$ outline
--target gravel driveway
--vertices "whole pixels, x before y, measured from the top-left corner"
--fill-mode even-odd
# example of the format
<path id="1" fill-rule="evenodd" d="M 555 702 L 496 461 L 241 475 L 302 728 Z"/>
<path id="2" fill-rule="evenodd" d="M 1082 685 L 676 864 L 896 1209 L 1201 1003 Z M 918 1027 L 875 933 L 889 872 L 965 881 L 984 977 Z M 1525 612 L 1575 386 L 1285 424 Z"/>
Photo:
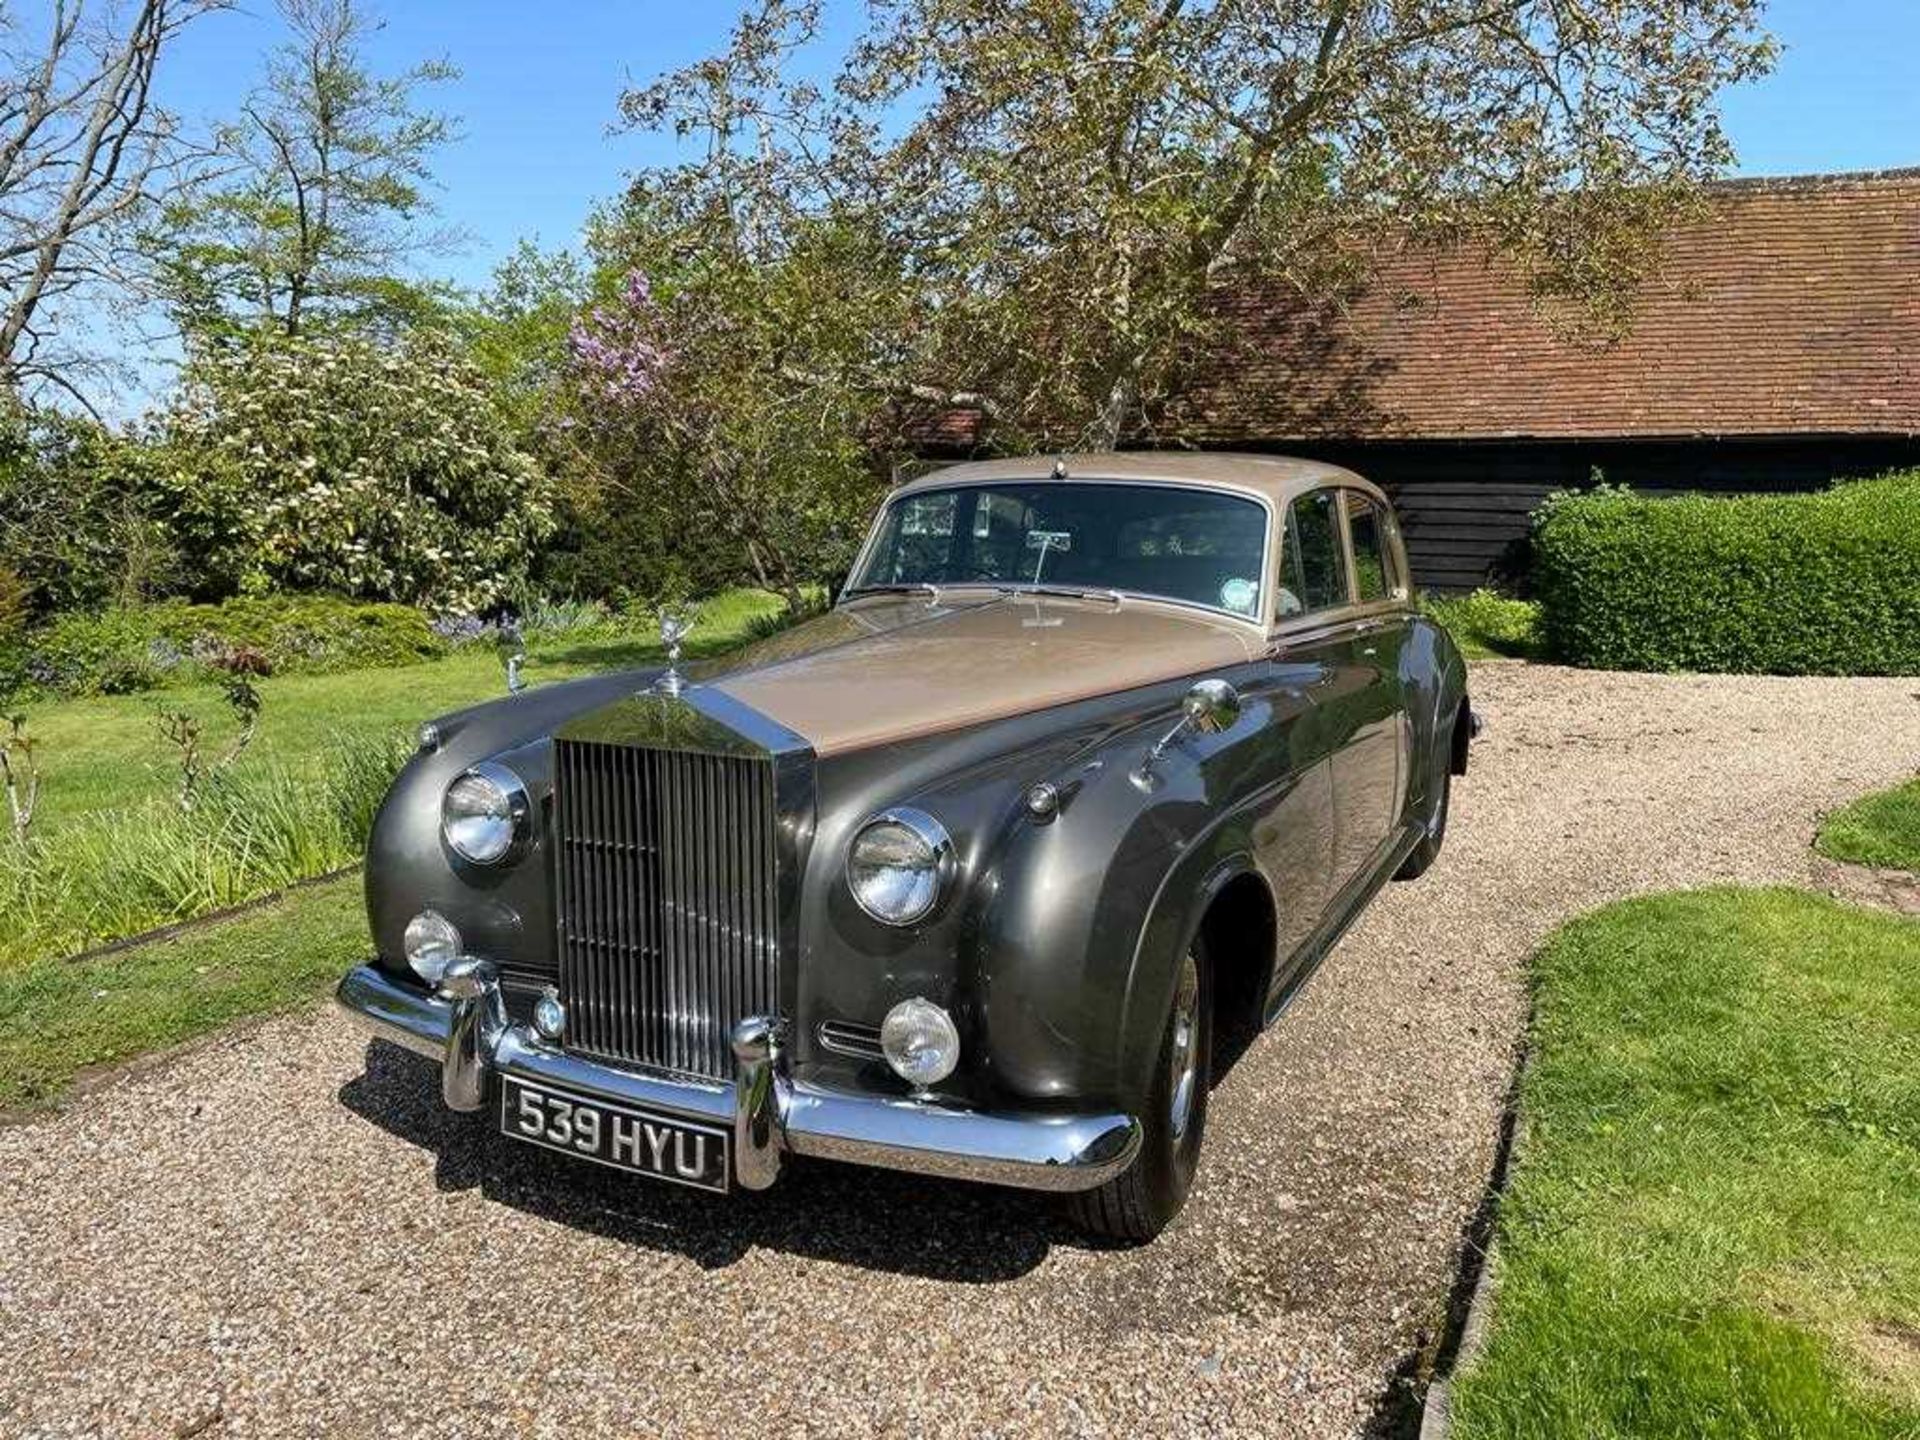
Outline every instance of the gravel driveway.
<path id="1" fill-rule="evenodd" d="M 224 1036 L 33 1125 L 0 1129 L 0 1433 L 140 1435 L 702 1433 L 1349 1434 L 1406 1420 L 1412 1396 L 1394 1378 L 1444 1314 L 1464 1225 L 1481 1199 L 1523 1012 L 1523 957 L 1561 919 L 1624 893 L 1719 881 L 1806 883 L 1815 816 L 1920 764 L 1920 682 L 1618 676 L 1496 663 L 1475 668 L 1474 700 L 1488 720 L 1442 861 L 1418 884 L 1389 886 L 1276 1028 L 1250 1050 L 1217 1091 L 1201 1183 L 1183 1221 L 1156 1245 L 1128 1253 L 1089 1249 L 1030 1197 L 825 1166 L 795 1167 L 774 1192 L 718 1204 L 526 1151 L 440 1109 L 430 1067 L 358 1035 L 328 1007 Z"/>

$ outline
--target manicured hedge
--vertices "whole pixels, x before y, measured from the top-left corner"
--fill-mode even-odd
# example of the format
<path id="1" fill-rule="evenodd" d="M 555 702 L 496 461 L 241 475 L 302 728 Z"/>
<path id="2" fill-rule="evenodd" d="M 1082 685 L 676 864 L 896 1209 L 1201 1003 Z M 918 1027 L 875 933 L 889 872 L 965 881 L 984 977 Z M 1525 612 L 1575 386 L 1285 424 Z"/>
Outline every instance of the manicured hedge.
<path id="1" fill-rule="evenodd" d="M 1534 589 L 1542 604 L 1542 636 L 1552 657 L 1597 668 L 1812 674 L 1920 674 L 1920 471 L 1842 485 L 1822 493 L 1775 496 L 1645 498 L 1614 489 L 1554 498 L 1536 521 Z"/>

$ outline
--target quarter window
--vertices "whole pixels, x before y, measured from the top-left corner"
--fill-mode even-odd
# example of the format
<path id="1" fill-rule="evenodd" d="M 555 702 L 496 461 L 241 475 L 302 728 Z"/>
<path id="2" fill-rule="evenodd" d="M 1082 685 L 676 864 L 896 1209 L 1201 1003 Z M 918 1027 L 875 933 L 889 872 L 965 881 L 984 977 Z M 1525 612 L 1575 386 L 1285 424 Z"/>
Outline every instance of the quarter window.
<path id="1" fill-rule="evenodd" d="M 1280 619 L 1346 604 L 1349 597 L 1341 540 L 1332 491 L 1320 490 L 1297 497 L 1289 508 L 1277 611 Z"/>
<path id="2" fill-rule="evenodd" d="M 1391 567 L 1390 553 L 1385 534 L 1386 522 L 1380 507 L 1368 497 L 1356 491 L 1345 491 L 1343 495 L 1351 538 L 1356 596 L 1361 603 L 1390 599 L 1397 583 Z"/>

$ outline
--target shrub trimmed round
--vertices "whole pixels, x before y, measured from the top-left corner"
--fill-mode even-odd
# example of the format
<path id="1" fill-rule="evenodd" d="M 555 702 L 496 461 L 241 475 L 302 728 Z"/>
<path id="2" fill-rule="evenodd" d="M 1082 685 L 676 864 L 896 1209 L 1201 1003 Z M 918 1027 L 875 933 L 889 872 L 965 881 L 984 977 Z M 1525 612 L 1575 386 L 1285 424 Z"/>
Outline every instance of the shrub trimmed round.
<path id="1" fill-rule="evenodd" d="M 1555 498 L 1539 513 L 1534 534 L 1534 590 L 1542 605 L 1542 633 L 1549 654 L 1568 663 L 1595 668 L 1755 673 L 1888 675 L 1920 673 L 1920 472 L 1906 472 L 1811 494 L 1654 498 L 1608 490 Z"/>

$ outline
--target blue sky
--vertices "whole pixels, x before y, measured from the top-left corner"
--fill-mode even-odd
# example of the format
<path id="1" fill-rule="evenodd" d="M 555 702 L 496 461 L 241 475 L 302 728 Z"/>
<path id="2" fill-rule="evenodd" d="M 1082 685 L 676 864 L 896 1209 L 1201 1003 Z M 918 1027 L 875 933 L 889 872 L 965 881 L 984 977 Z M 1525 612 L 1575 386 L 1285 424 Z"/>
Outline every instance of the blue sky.
<path id="1" fill-rule="evenodd" d="M 439 161 L 444 217 L 474 238 L 464 251 L 422 265 L 430 273 L 477 285 L 522 236 L 533 236 L 549 247 L 573 243 L 592 204 L 616 192 L 625 174 L 663 155 L 662 143 L 643 136 L 607 134 L 621 89 L 719 48 L 735 8 L 729 0 L 546 0 L 384 0 L 387 25 L 373 49 L 376 68 L 389 73 L 428 57 L 445 56 L 463 71 L 461 79 L 440 88 L 438 105 L 461 117 L 464 136 Z M 1743 174 L 1783 174 L 1920 165 L 1920 85 L 1914 80 L 1914 57 L 1920 54 L 1920 5 L 1913 0 L 1774 0 L 1769 21 L 1786 50 L 1772 77 L 1728 94 L 1724 110 Z M 260 53 L 280 38 L 271 0 L 244 0 L 245 9 L 200 21 L 174 56 L 163 86 L 168 105 L 187 114 L 230 115 L 258 72 Z M 844 32 L 859 22 L 858 0 L 835 0 L 835 25 Z"/>

